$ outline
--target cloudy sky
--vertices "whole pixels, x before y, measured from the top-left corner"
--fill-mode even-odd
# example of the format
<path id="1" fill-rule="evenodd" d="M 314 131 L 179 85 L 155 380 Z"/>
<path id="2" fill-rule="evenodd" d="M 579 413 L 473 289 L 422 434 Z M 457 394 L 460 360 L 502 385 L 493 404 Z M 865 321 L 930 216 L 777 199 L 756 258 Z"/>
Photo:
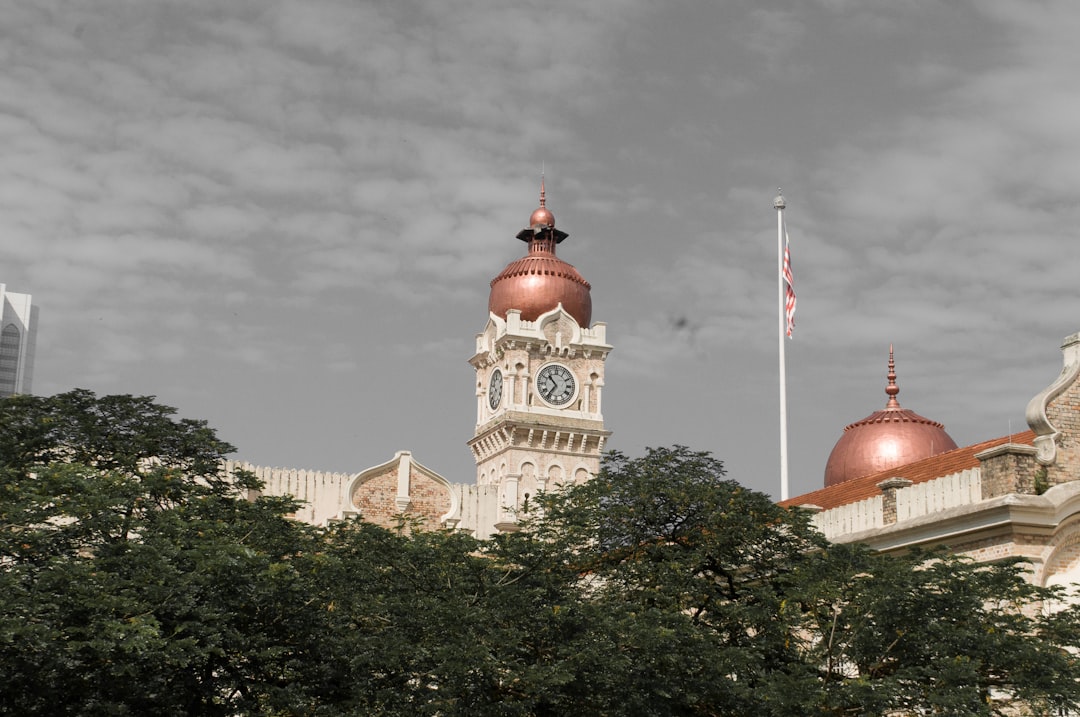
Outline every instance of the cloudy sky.
<path id="1" fill-rule="evenodd" d="M 593 284 L 594 320 L 607 322 L 611 344 L 603 409 L 614 447 L 632 453 L 677 442 L 716 453 L 743 484 L 779 493 L 775 189 L 784 188 L 799 299 L 796 332 L 787 349 L 792 494 L 820 488 L 826 459 L 843 426 L 883 407 L 888 345 L 895 343 L 901 405 L 942 422 L 960 446 L 1022 429 L 1026 401 L 1058 375 L 1061 338 L 1080 329 L 1077 232 L 1080 225 L 1080 6 L 1070 0 L 717 2 L 354 0 L 0 0 L 0 281 L 41 306 L 35 393 L 86 387 L 101 393 L 153 394 L 188 417 L 205 418 L 252 463 L 353 472 L 386 461 L 400 448 L 457 483 L 476 477 L 466 442 L 475 427 L 474 375 L 466 362 L 486 321 L 488 281 L 525 248 L 514 237 L 536 205 L 541 166 L 546 167 L 548 205 L 570 237 L 558 251 Z"/>

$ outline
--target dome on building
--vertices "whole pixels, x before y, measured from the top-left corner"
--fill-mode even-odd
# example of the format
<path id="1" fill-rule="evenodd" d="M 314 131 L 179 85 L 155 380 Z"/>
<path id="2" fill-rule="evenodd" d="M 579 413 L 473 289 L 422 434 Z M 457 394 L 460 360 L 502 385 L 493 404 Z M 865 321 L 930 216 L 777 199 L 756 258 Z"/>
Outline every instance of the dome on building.
<path id="1" fill-rule="evenodd" d="M 545 201 L 542 197 L 540 206 L 535 210 L 530 217 L 529 224 L 529 228 L 544 227 L 550 228 L 555 226 L 555 218 L 553 214 L 544 204 Z"/>
<path id="2" fill-rule="evenodd" d="M 510 309 L 520 310 L 522 320 L 534 321 L 542 314 L 555 308 L 560 304 L 582 327 L 589 327 L 591 318 L 591 302 L 590 285 L 573 266 L 556 256 L 556 245 L 569 236 L 555 227 L 555 216 L 546 207 L 544 186 L 542 181 L 539 207 L 531 214 L 529 226 L 518 233 L 517 238 L 528 243 L 528 255 L 508 264 L 492 282 L 489 298 L 489 311 L 504 318 Z"/>
<path id="3" fill-rule="evenodd" d="M 896 397 L 899 391 L 896 381 L 895 365 L 892 346 L 890 346 L 887 394 L 889 398 L 885 408 L 845 427 L 843 434 L 832 450 L 826 465 L 825 482 L 826 487 L 903 465 L 957 448 L 956 444 L 944 429 L 943 424 L 926 418 L 901 407 Z"/>

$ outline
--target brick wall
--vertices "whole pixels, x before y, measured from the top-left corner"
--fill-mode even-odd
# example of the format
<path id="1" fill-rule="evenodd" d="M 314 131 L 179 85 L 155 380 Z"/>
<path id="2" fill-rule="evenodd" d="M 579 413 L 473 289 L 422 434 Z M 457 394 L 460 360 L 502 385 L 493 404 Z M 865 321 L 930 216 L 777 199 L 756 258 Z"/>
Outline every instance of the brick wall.
<path id="1" fill-rule="evenodd" d="M 952 552 L 968 556 L 979 562 L 993 561 L 1011 557 L 1030 558 L 1034 568 L 1041 566 L 1045 558 L 1050 540 L 1050 536 L 1043 534 L 1013 532 L 1013 529 L 1008 528 L 999 535 L 968 542 L 953 543 L 948 546 Z"/>
<path id="2" fill-rule="evenodd" d="M 410 517 L 417 517 L 421 519 L 421 527 L 426 530 L 436 530 L 443 527 L 440 519 L 451 509 L 451 498 L 446 486 L 437 482 L 418 470 L 414 464 L 410 472 L 410 503 L 407 513 Z"/>
<path id="3" fill-rule="evenodd" d="M 1045 569 L 1045 574 L 1047 578 L 1054 575 L 1074 570 L 1078 563 L 1080 563 L 1080 540 L 1076 540 L 1074 535 L 1074 540 L 1068 544 L 1060 547 L 1056 550 L 1051 561 L 1047 565 Z"/>
<path id="4" fill-rule="evenodd" d="M 397 467 L 395 466 L 375 475 L 369 477 L 353 486 L 351 497 L 351 503 L 365 521 L 371 522 L 384 527 L 393 527 L 397 523 L 395 516 L 400 512 L 395 501 L 397 494 Z"/>
<path id="5" fill-rule="evenodd" d="M 1035 450 L 1032 446 L 1013 444 L 1005 444 L 982 452 L 976 455 L 980 462 L 982 496 L 984 500 L 1013 493 L 1036 494 L 1036 478 L 1040 468 L 1035 459 Z"/>
<path id="6" fill-rule="evenodd" d="M 897 522 L 897 491 L 912 485 L 912 481 L 898 477 L 892 477 L 876 485 L 882 492 L 882 523 L 885 525 L 891 525 Z"/>
<path id="7" fill-rule="evenodd" d="M 1046 416 L 1059 433 L 1057 437 L 1057 458 L 1053 465 L 1047 467 L 1047 481 L 1050 486 L 1074 480 L 1080 479 L 1080 381 L 1071 384 L 1058 396 L 1050 401 L 1046 409 Z"/>
<path id="8" fill-rule="evenodd" d="M 447 488 L 411 465 L 409 479 L 409 504 L 403 513 L 397 503 L 398 491 L 398 467 L 389 468 L 354 485 L 351 497 L 352 504 L 364 520 L 385 527 L 397 527 L 401 514 L 410 519 L 416 519 L 420 528 L 424 530 L 437 530 L 443 527 L 440 519 L 451 509 L 451 498 Z"/>

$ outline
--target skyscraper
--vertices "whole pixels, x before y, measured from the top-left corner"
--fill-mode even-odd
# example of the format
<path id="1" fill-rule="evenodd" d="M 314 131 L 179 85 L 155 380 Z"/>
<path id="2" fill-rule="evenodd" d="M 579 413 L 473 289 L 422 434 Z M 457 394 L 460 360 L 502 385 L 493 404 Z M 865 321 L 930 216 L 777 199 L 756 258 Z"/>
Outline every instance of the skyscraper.
<path id="1" fill-rule="evenodd" d="M 5 285 L 0 282 L 0 398 L 16 394 L 27 394 L 31 392 L 36 336 L 38 308 L 32 304 L 31 295 L 8 292 Z"/>

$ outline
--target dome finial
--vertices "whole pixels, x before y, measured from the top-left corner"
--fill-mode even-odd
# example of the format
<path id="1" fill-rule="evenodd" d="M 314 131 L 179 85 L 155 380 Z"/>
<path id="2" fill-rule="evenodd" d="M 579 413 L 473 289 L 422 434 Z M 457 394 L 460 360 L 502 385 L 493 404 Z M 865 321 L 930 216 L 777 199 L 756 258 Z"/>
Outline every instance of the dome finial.
<path id="1" fill-rule="evenodd" d="M 555 218 L 552 212 L 546 208 L 546 199 L 545 176 L 546 173 L 542 167 L 539 207 L 532 214 L 529 221 L 529 227 L 532 231 L 534 236 L 539 237 L 546 230 L 554 230 L 555 222 Z M 561 242 L 565 237 L 565 233 L 560 236 L 556 237 L 556 243 Z M 526 241 L 530 241 L 532 237 L 523 237 L 519 235 L 519 237 Z"/>
<path id="2" fill-rule="evenodd" d="M 786 203 L 780 188 L 777 189 L 777 195 L 774 200 L 774 208 L 778 210 L 782 210 L 786 207 Z"/>
<path id="3" fill-rule="evenodd" d="M 899 392 L 899 388 L 896 382 L 897 375 L 895 369 L 894 352 L 893 345 L 890 344 L 889 352 L 888 371 L 887 378 L 889 382 L 885 390 L 889 398 L 886 409 L 899 409 L 900 405 L 895 397 Z"/>

